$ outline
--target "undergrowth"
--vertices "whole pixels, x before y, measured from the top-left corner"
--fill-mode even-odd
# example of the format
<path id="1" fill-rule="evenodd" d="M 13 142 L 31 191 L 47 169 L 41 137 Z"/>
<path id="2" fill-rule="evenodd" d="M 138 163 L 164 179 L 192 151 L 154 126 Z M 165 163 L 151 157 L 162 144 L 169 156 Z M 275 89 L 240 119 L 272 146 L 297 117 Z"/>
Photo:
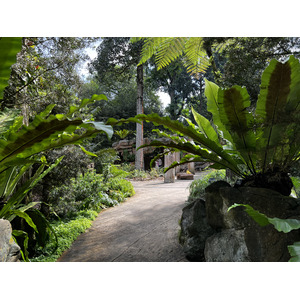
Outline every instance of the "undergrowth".
<path id="1" fill-rule="evenodd" d="M 188 202 L 192 201 L 196 199 L 203 198 L 205 193 L 205 188 L 213 182 L 219 180 L 225 180 L 226 174 L 225 170 L 213 170 L 202 178 L 194 180 L 191 184 L 189 188 L 189 193 Z"/>
<path id="2" fill-rule="evenodd" d="M 39 255 L 29 260 L 32 262 L 55 262 L 62 254 L 66 250 L 70 248 L 71 244 L 75 241 L 78 236 L 91 226 L 92 222 L 97 216 L 98 212 L 91 210 L 87 210 L 85 211 L 81 211 L 69 214 L 65 219 L 55 220 L 51 222 L 52 227 L 56 233 L 58 242 L 57 249 L 56 248 L 56 242 L 54 236 L 51 236 L 49 241 L 46 245 L 44 249 L 38 249 Z"/>
<path id="3" fill-rule="evenodd" d="M 52 190 L 50 196 L 51 212 L 52 212 L 50 224 L 57 236 L 58 245 L 56 250 L 56 240 L 55 235 L 51 234 L 44 248 L 36 246 L 32 250 L 31 262 L 49 262 L 56 261 L 66 249 L 67 250 L 78 236 L 91 226 L 92 222 L 101 210 L 109 207 L 117 205 L 122 202 L 128 197 L 132 196 L 135 192 L 132 184 L 124 178 L 128 174 L 114 165 L 107 167 L 103 174 L 97 174 L 93 169 L 84 174 L 72 179 L 70 184 L 61 186 Z"/>
<path id="4" fill-rule="evenodd" d="M 135 169 L 135 166 L 127 163 L 123 163 L 121 166 L 121 169 L 125 172 L 127 173 L 126 178 L 132 180 L 139 181 L 155 179 L 159 177 L 163 176 L 164 172 L 164 168 L 151 168 L 151 170 L 141 170 Z"/>

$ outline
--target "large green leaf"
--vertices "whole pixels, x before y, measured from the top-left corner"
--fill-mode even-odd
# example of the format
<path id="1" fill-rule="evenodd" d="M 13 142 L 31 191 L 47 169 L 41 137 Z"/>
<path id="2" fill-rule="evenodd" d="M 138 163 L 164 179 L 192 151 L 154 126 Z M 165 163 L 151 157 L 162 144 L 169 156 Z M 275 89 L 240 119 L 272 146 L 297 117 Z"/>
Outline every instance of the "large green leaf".
<path id="1" fill-rule="evenodd" d="M 16 62 L 16 57 L 17 53 L 21 51 L 22 43 L 22 39 L 17 37 L 3 37 L 1 38 L 0 39 L 0 99 L 4 98 L 3 97 L 3 93 L 4 89 L 8 84 L 8 81 L 10 77 L 11 70 L 11 66 Z"/>
<path id="2" fill-rule="evenodd" d="M 21 178 L 24 174 L 30 167 L 33 163 L 28 163 L 26 164 L 20 168 L 13 166 L 4 171 L 4 172 L 0 173 L 0 197 L 7 198 L 12 194 L 16 186 Z"/>
<path id="3" fill-rule="evenodd" d="M 10 193 L 2 194 L 6 202 L 2 209 L 0 211 L 0 218 L 4 218 L 12 220 L 17 214 L 12 214 L 12 211 L 20 208 L 21 212 L 20 204 L 29 191 L 45 176 L 55 167 L 58 165 L 63 158 L 63 157 L 58 158 L 55 163 L 50 166 L 45 172 L 44 170 L 45 164 L 41 164 L 40 166 L 33 176 L 19 187 L 11 197 L 11 192 L 18 181 L 10 182 L 10 190 L 9 188 Z M 22 174 L 27 170 L 28 166 L 24 166 L 21 170 L 23 169 Z M 17 176 L 18 180 L 22 177 L 21 176 Z"/>
<path id="4" fill-rule="evenodd" d="M 235 149 L 240 153 L 248 167 L 248 169 L 255 173 L 255 164 L 256 138 L 253 129 L 254 120 L 252 114 L 248 111 L 250 104 L 250 98 L 246 88 L 235 86 L 229 89 L 219 89 L 218 94 L 219 116 L 222 123 L 230 134 Z"/>
<path id="5" fill-rule="evenodd" d="M 27 224 L 33 228 L 36 232 L 38 232 L 36 226 L 33 222 L 29 215 L 26 213 L 22 211 L 18 210 L 12 210 L 11 213 L 11 217 L 10 217 L 6 219 L 10 221 L 10 223 L 13 219 L 12 216 L 17 216 L 25 220 Z"/>
<path id="6" fill-rule="evenodd" d="M 205 95 L 207 99 L 207 110 L 212 114 L 213 118 L 214 125 L 216 126 L 219 133 L 222 138 L 226 139 L 231 142 L 232 142 L 231 136 L 230 135 L 223 124 L 220 119 L 220 114 L 219 110 L 218 97 L 219 86 L 218 86 L 214 83 L 207 80 L 208 79 L 203 79 L 205 80 Z"/>
<path id="7" fill-rule="evenodd" d="M 22 129 L 17 132 L 13 131 L 8 135 L 7 140 L 0 140 L 0 172 L 6 170 L 8 166 L 13 165 L 14 161 L 27 158 L 33 155 L 49 149 L 60 147 L 69 144 L 77 144 L 87 137 L 91 137 L 99 133 L 106 133 L 110 138 L 113 133 L 112 127 L 99 122 L 88 122 L 86 123 L 80 119 L 69 120 L 60 116 L 50 115 L 47 119 L 43 118 L 38 114 L 29 126 L 23 126 Z M 76 129 L 81 129 L 85 130 L 77 134 L 74 133 Z"/>
<path id="8" fill-rule="evenodd" d="M 215 143 L 219 143 L 219 138 L 217 133 L 211 124 L 206 118 L 195 111 L 193 107 L 192 108 L 192 113 L 200 131 L 208 138 L 215 142 Z"/>
<path id="9" fill-rule="evenodd" d="M 262 162 L 262 168 L 265 169 L 272 160 L 279 166 L 285 159 L 293 159 L 300 147 L 299 125 L 300 101 L 300 66 L 298 60 L 292 56 L 284 64 L 273 59 L 262 75 L 261 88 L 260 94 L 258 100 L 255 114 L 258 120 L 262 134 L 258 140 L 257 147 L 262 154 L 261 158 Z"/>
<path id="10" fill-rule="evenodd" d="M 28 235 L 25 231 L 19 230 L 13 230 L 12 233 L 13 237 L 15 241 L 16 242 L 17 242 L 15 238 L 16 237 L 22 237 L 23 239 L 23 250 L 25 251 L 20 250 L 20 252 L 24 261 L 28 262 L 29 261 L 28 256 L 28 243 L 29 239 Z"/>

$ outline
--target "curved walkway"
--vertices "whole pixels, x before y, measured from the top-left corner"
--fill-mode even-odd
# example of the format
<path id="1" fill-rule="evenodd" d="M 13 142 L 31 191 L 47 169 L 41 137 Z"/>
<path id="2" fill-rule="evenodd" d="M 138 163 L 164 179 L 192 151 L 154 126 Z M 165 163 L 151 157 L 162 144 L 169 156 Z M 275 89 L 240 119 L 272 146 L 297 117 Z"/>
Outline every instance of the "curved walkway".
<path id="1" fill-rule="evenodd" d="M 138 181 L 132 182 L 135 188 L 136 194 L 125 202 L 118 206 L 102 211 L 93 223 L 93 225 L 74 242 L 69 250 L 68 250 L 57 260 L 61 262 L 170 262 L 187 261 L 181 247 L 178 242 L 179 224 L 183 207 L 188 196 L 188 187 L 192 181 L 179 180 L 174 183 L 165 184 L 162 178 L 149 181 Z"/>

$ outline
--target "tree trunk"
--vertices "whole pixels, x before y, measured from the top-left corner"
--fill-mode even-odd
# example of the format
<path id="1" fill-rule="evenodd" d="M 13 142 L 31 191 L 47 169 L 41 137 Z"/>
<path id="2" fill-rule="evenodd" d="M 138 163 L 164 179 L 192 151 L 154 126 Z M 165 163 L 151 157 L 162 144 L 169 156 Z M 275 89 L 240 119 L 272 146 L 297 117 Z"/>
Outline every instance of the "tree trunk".
<path id="1" fill-rule="evenodd" d="M 139 65 L 137 68 L 137 114 L 143 114 L 144 112 L 143 97 L 143 65 Z M 143 149 L 138 149 L 140 150 L 136 150 L 135 163 L 135 168 L 139 170 L 143 170 L 144 168 L 144 160 Z M 142 145 L 143 143 L 143 123 L 141 124 L 137 123 L 136 128 L 136 149 Z"/>

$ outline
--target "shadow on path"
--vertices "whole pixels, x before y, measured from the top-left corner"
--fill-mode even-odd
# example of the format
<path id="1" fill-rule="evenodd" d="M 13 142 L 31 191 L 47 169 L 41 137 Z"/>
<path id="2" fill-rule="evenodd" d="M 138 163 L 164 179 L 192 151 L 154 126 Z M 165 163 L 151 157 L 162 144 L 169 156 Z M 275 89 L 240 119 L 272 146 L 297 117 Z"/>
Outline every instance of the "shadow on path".
<path id="1" fill-rule="evenodd" d="M 182 209 L 189 194 L 188 187 L 192 181 L 176 180 L 175 183 L 165 184 L 162 179 L 148 181 L 140 181 L 132 182 L 135 188 L 136 194 L 125 202 L 118 206 L 102 211 L 93 223 L 93 225 L 74 242 L 69 250 L 68 250 L 57 260 L 63 262 L 170 262 L 187 261 L 178 240 L 179 227 L 179 221 L 181 217 Z"/>

